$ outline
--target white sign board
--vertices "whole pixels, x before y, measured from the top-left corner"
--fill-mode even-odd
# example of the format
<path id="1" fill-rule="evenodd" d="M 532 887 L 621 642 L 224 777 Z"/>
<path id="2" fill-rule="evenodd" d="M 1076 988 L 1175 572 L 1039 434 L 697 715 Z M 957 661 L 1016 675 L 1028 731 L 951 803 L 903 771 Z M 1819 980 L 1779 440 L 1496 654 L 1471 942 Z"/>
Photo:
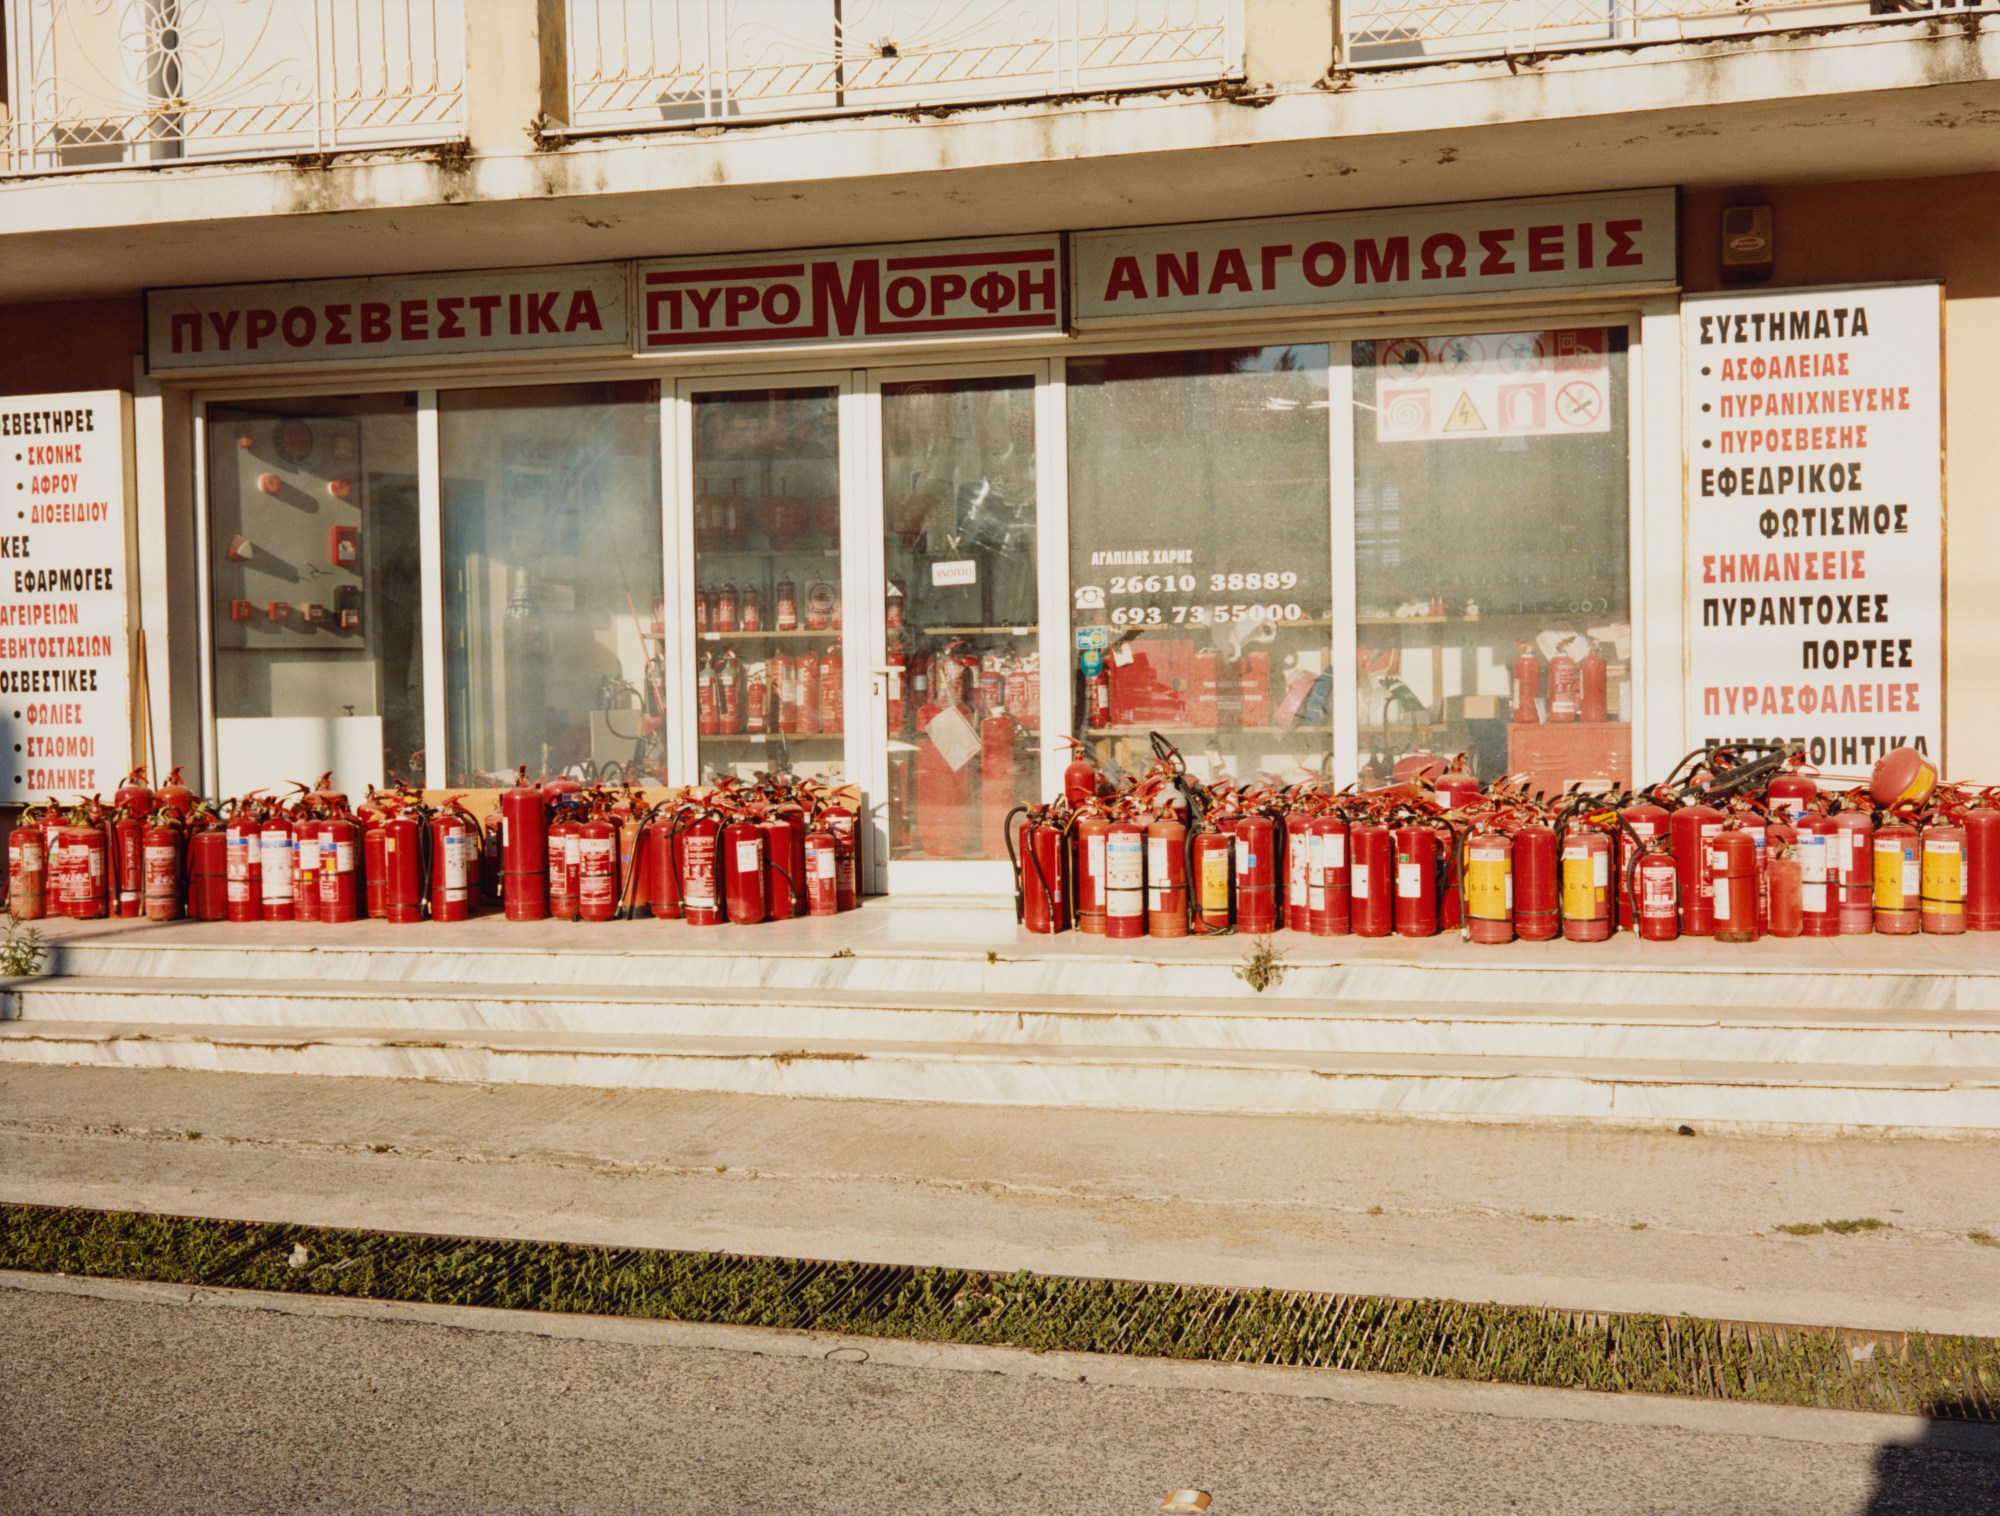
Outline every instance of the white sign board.
<path id="1" fill-rule="evenodd" d="M 1382 344 L 1376 412 L 1377 441 L 1418 442 L 1608 433 L 1612 414 L 1607 332 L 1600 328 L 1399 338 Z"/>
<path id="2" fill-rule="evenodd" d="M 7 735 L 0 770 L 0 803 L 111 792 L 129 767 L 132 755 L 127 577 L 124 409 L 120 392 L 106 391 L 0 398 L 0 721 Z"/>
<path id="3" fill-rule="evenodd" d="M 1076 234 L 1072 239 L 1073 322 L 1083 330 L 1169 316 L 1246 311 L 1318 311 L 1334 305 L 1371 306 L 1421 301 L 1461 303 L 1503 294 L 1673 285 L 1677 278 L 1676 199 L 1670 188 L 1617 194 L 1427 207 Z"/>
<path id="4" fill-rule="evenodd" d="M 1718 294 L 1685 301 L 1688 615 L 1687 708 L 1691 744 L 1749 740 L 1804 742 L 1813 762 L 1839 773 L 1864 769 L 1891 747 L 1914 744 L 1940 762 L 1943 714 L 1941 289 L 1923 284 Z"/>
<path id="5" fill-rule="evenodd" d="M 630 341 L 625 264 L 600 265 L 151 291 L 147 297 L 149 373 L 320 364 L 476 358 L 516 354 L 624 353 Z"/>

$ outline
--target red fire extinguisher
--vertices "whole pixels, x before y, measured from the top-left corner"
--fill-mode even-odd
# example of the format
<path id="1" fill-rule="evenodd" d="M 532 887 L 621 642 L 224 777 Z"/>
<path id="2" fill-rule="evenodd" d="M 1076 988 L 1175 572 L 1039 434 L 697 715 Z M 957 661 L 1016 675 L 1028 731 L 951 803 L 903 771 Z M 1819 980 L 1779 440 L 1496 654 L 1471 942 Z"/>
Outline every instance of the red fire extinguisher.
<path id="1" fill-rule="evenodd" d="M 1275 931 L 1278 919 L 1277 890 L 1278 870 L 1277 845 L 1278 829 L 1270 817 L 1262 814 L 1243 815 L 1236 823 L 1236 920 L 1239 931 L 1259 936 Z"/>
<path id="2" fill-rule="evenodd" d="M 1100 814 L 1080 817 L 1073 828 L 1074 852 L 1071 876 L 1074 881 L 1079 930 L 1087 934 L 1106 935 L 1107 889 L 1107 839 L 1110 822 Z"/>
<path id="3" fill-rule="evenodd" d="M 1550 941 L 1560 933 L 1559 915 L 1558 838 L 1554 829 L 1537 821 L 1519 827 L 1514 834 L 1515 927 L 1517 936 L 1524 941 Z"/>
<path id="4" fill-rule="evenodd" d="M 1563 937 L 1571 942 L 1607 941 L 1612 934 L 1611 841 L 1603 832 L 1588 827 L 1569 830 L 1561 846 L 1560 905 Z"/>
<path id="5" fill-rule="evenodd" d="M 1194 835 L 1191 888 L 1195 891 L 1194 927 L 1204 934 L 1230 931 L 1233 919 L 1233 856 L 1237 841 L 1233 830 L 1204 830 Z"/>
<path id="6" fill-rule="evenodd" d="M 1592 642 L 1578 666 L 1580 718 L 1584 723 L 1604 723 L 1608 718 L 1608 671 L 1607 664 L 1596 643 Z"/>
<path id="7" fill-rule="evenodd" d="M 385 819 L 383 823 L 384 870 L 383 899 L 386 920 L 393 924 L 410 924 L 422 922 L 424 909 L 422 839 L 422 826 L 410 810 L 405 809 Z"/>
<path id="8" fill-rule="evenodd" d="M 188 915 L 193 919 L 203 921 L 226 921 L 228 914 L 227 839 L 225 829 L 212 821 L 194 827 L 188 838 Z"/>
<path id="9" fill-rule="evenodd" d="M 721 826 L 713 817 L 701 816 L 690 822 L 680 834 L 681 872 L 680 890 L 685 920 L 692 926 L 720 925 L 724 921 L 718 849 Z"/>
<path id="10" fill-rule="evenodd" d="M 227 918 L 232 924 L 262 920 L 261 852 L 260 823 L 253 810 L 237 809 L 226 822 Z"/>
<path id="11" fill-rule="evenodd" d="M 1554 723 L 1568 723 L 1578 720 L 1580 701 L 1580 674 L 1576 660 L 1565 651 L 1559 651 L 1549 659 L 1549 722 Z"/>
<path id="12" fill-rule="evenodd" d="M 149 921 L 179 920 L 183 913 L 182 867 L 182 835 L 177 812 L 166 812 L 168 820 L 155 819 L 144 828 L 142 840 L 144 914 Z"/>
<path id="13" fill-rule="evenodd" d="M 1541 719 L 1538 704 L 1540 696 L 1540 662 L 1531 644 L 1517 644 L 1517 657 L 1513 666 L 1514 695 L 1512 721 L 1517 724 L 1539 724 Z"/>
<path id="14" fill-rule="evenodd" d="M 295 835 L 288 819 L 275 808 L 265 815 L 260 826 L 261 918 L 265 921 L 288 921 L 294 919 L 295 857 Z"/>
<path id="15" fill-rule="evenodd" d="M 8 910 L 17 919 L 26 921 L 43 919 L 47 912 L 48 866 L 46 839 L 41 827 L 23 821 L 9 832 Z"/>
<path id="16" fill-rule="evenodd" d="M 173 809 L 185 819 L 194 806 L 196 797 L 184 781 L 181 768 L 177 766 L 171 770 L 167 780 L 156 790 L 154 798 L 158 806 Z"/>
<path id="17" fill-rule="evenodd" d="M 718 735 L 719 716 L 714 665 L 710 656 L 704 653 L 696 675 L 697 715 L 697 734 L 704 736 Z"/>
<path id="18" fill-rule="evenodd" d="M 1920 836 L 1913 825 L 1894 818 L 1875 831 L 1873 840 L 1875 933 L 1910 936 L 1920 930 L 1921 874 Z"/>
<path id="19" fill-rule="evenodd" d="M 1393 922 L 1397 936 L 1426 937 L 1437 935 L 1439 927 L 1437 879 L 1440 843 L 1436 832 L 1428 825 L 1408 824 L 1394 829 L 1395 868 Z"/>
<path id="20" fill-rule="evenodd" d="M 980 722 L 981 755 L 980 778 L 983 854 L 987 857 L 999 857 L 1004 845 L 1005 818 L 1016 799 L 1016 748 L 1018 725 L 1004 706 L 996 705 Z"/>
<path id="21" fill-rule="evenodd" d="M 1619 814 L 1625 828 L 1613 853 L 1614 862 L 1634 856 L 1651 841 L 1665 834 L 1670 815 L 1664 808 L 1649 802 L 1642 802 L 1626 808 Z M 1629 869 L 1619 862 L 1620 879 L 1618 924 L 1627 931 L 1635 927 L 1636 915 Z"/>
<path id="22" fill-rule="evenodd" d="M 466 814 L 447 807 L 436 812 L 430 819 L 431 862 L 430 871 L 430 900 L 432 920 L 442 922 L 463 922 L 471 916 L 479 838 L 476 826 Z"/>
<path id="23" fill-rule="evenodd" d="M 143 912 L 145 866 L 143 848 L 144 825 L 141 813 L 121 810 L 111 821 L 111 855 L 114 890 L 112 897 L 112 914 L 122 918 L 138 918 Z M 151 810 L 151 796 L 148 791 L 145 795 L 147 811 Z"/>
<path id="24" fill-rule="evenodd" d="M 1774 850 L 1765 867 L 1770 935 L 1781 938 L 1794 938 L 1803 935 L 1803 890 L 1802 867 L 1795 844 L 1786 844 Z"/>
<path id="25" fill-rule="evenodd" d="M 1711 839 L 1707 850 L 1709 890 L 1713 920 L 1713 935 L 1723 943 L 1751 943 L 1758 940 L 1758 873 L 1754 838 L 1739 827 L 1724 827 Z"/>
<path id="26" fill-rule="evenodd" d="M 1177 815 L 1169 813 L 1155 817 L 1146 828 L 1147 924 L 1149 935 L 1178 939 L 1188 935 L 1187 829 Z"/>
<path id="27" fill-rule="evenodd" d="M 1069 901 L 1065 881 L 1063 833 L 1045 814 L 1023 806 L 1016 811 L 1022 818 L 1012 833 L 1017 919 L 1030 933 L 1045 935 L 1067 930 Z"/>
<path id="28" fill-rule="evenodd" d="M 114 793 L 112 808 L 126 812 L 142 822 L 150 816 L 156 804 L 156 798 L 148 783 L 144 766 L 131 770 Z"/>
<path id="29" fill-rule="evenodd" d="M 548 913 L 552 919 L 578 920 L 578 883 L 580 860 L 577 840 L 580 823 L 566 812 L 546 829 Z"/>
<path id="30" fill-rule="evenodd" d="M 1807 810 L 1799 814 L 1794 825 L 1801 883 L 1802 935 L 1814 938 L 1839 936 L 1839 910 L 1831 871 L 1833 848 L 1841 835 L 1830 817 Z"/>
<path id="31" fill-rule="evenodd" d="M 1714 935 L 1715 914 L 1706 858 L 1713 838 L 1721 831 L 1724 820 L 1722 813 L 1709 806 L 1698 804 L 1673 811 L 1668 825 L 1671 845 L 1680 873 L 1681 931 L 1683 935 L 1705 937 Z"/>
<path id="32" fill-rule="evenodd" d="M 1354 824 L 1349 833 L 1351 923 L 1354 935 L 1371 938 L 1391 935 L 1395 921 L 1396 859 L 1394 842 L 1389 828 L 1379 823 L 1370 821 Z"/>
<path id="33" fill-rule="evenodd" d="M 769 678 L 775 705 L 775 729 L 781 733 L 789 734 L 798 732 L 798 697 L 797 664 L 781 649 L 773 652 L 768 662 Z"/>
<path id="34" fill-rule="evenodd" d="M 507 921 L 538 921 L 548 916 L 548 838 L 545 806 L 540 790 L 528 782 L 525 766 L 518 771 L 516 784 L 500 796 L 501 892 Z"/>
<path id="35" fill-rule="evenodd" d="M 1921 835 L 1920 885 L 1921 889 L 1921 931 L 1931 934 L 1956 935 L 1967 931 L 1965 901 L 1967 831 L 1946 821 L 1925 826 Z"/>
<path id="36" fill-rule="evenodd" d="M 1304 934 L 1310 932 L 1310 816 L 1295 808 L 1286 814 L 1283 829 L 1285 872 L 1284 902 L 1283 906 L 1286 929 Z"/>
<path id="37" fill-rule="evenodd" d="M 618 850 L 618 875 L 617 918 L 621 920 L 642 919 L 649 914 L 650 872 L 645 865 L 643 805 L 635 814 L 632 802 L 625 805 L 616 819 Z"/>
<path id="38" fill-rule="evenodd" d="M 363 853 L 363 896 L 367 917 L 372 920 L 385 920 L 387 915 L 386 896 L 386 834 L 384 830 L 385 813 L 369 811 L 363 827 L 362 847 Z"/>
<path id="39" fill-rule="evenodd" d="M 303 922 L 316 922 L 320 920 L 320 873 L 321 863 L 316 819 L 311 814 L 300 814 L 294 818 L 293 875 L 293 897 L 294 919 Z"/>
<path id="40" fill-rule="evenodd" d="M 821 822 L 809 831 L 805 839 L 808 912 L 811 916 L 829 916 L 839 912 L 838 887 L 839 862 L 837 838 Z"/>
<path id="41" fill-rule="evenodd" d="M 1841 935 L 1870 934 L 1874 929 L 1874 864 L 1872 851 L 1873 819 L 1865 810 L 1837 811 L 1832 818 L 1837 829 L 1830 862 L 1838 904 Z"/>
<path id="42" fill-rule="evenodd" d="M 655 813 L 642 832 L 642 850 L 649 877 L 648 906 L 655 919 L 680 919 L 684 913 L 680 890 L 681 861 L 677 814 L 663 811 Z"/>
<path id="43" fill-rule="evenodd" d="M 1073 811 L 1098 794 L 1100 776 L 1096 767 L 1087 759 L 1083 746 L 1072 741 L 1073 757 L 1065 769 L 1063 777 L 1064 798 Z"/>
<path id="44" fill-rule="evenodd" d="M 587 922 L 608 922 L 616 917 L 618 898 L 617 826 L 602 817 L 592 817 L 578 824 L 574 838 L 577 857 L 576 888 L 577 919 Z"/>
<path id="45" fill-rule="evenodd" d="M 59 914 L 76 919 L 96 919 L 108 915 L 109 852 L 105 829 L 100 825 L 68 821 L 58 828 L 55 852 Z"/>
<path id="46" fill-rule="evenodd" d="M 1966 855 L 1965 914 L 1967 929 L 1972 932 L 2000 931 L 2000 810 L 1983 804 L 1964 813 L 1961 822 L 1967 832 Z"/>
<path id="47" fill-rule="evenodd" d="M 1316 936 L 1344 936 L 1350 933 L 1350 899 L 1347 851 L 1348 831 L 1344 818 L 1330 813 L 1312 817 L 1308 827 L 1308 887 L 1309 931 Z"/>
<path id="48" fill-rule="evenodd" d="M 836 898 L 838 910 L 843 912 L 856 909 L 859 905 L 860 847 L 856 813 L 842 805 L 830 805 L 823 808 L 822 821 L 835 840 L 836 874 Z"/>
<path id="49" fill-rule="evenodd" d="M 1504 944 L 1514 941 L 1513 906 L 1513 838 L 1499 831 L 1478 831 L 1467 838 L 1463 847 L 1463 889 L 1466 932 L 1470 941 L 1481 944 Z"/>
<path id="50" fill-rule="evenodd" d="M 782 633 L 798 630 L 799 622 L 796 585 L 787 571 L 774 585 L 774 616 L 776 629 Z"/>
<path id="51" fill-rule="evenodd" d="M 1630 892 L 1636 899 L 1636 925 L 1639 936 L 1646 941 L 1675 941 L 1679 933 L 1679 868 L 1663 842 L 1648 842 L 1645 850 L 1636 854 L 1633 861 Z"/>
<path id="52" fill-rule="evenodd" d="M 358 827 L 352 819 L 344 815 L 327 818 L 314 824 L 319 854 L 319 919 L 326 923 L 337 924 L 355 921 L 360 908 L 356 863 Z"/>
<path id="53" fill-rule="evenodd" d="M 796 665 L 795 676 L 798 688 L 797 731 L 802 734 L 813 734 L 821 731 L 821 702 L 819 664 L 817 659 L 810 651 L 800 654 Z"/>
<path id="54" fill-rule="evenodd" d="M 715 677 L 717 704 L 717 732 L 722 735 L 737 735 L 742 731 L 741 690 L 739 664 L 735 652 L 725 652 L 716 662 Z"/>
<path id="55" fill-rule="evenodd" d="M 806 914 L 804 842 L 806 830 L 803 818 L 795 812 L 781 812 L 767 817 L 760 823 L 765 835 L 767 915 L 772 920 L 788 919 Z"/>
<path id="56" fill-rule="evenodd" d="M 1146 935 L 1147 926 L 1145 889 L 1146 829 L 1137 822 L 1126 818 L 1110 823 L 1104 837 L 1105 936 L 1114 939 L 1129 939 Z"/>
<path id="57" fill-rule="evenodd" d="M 830 649 L 820 657 L 818 671 L 820 710 L 819 731 L 824 734 L 840 734 L 844 729 L 844 666 L 842 654 L 837 647 Z"/>
<path id="58" fill-rule="evenodd" d="M 763 830 L 755 823 L 746 819 L 735 821 L 721 831 L 720 840 L 723 863 L 725 897 L 728 919 L 734 923 L 751 924 L 763 921 L 767 913 L 766 875 L 767 842 Z"/>

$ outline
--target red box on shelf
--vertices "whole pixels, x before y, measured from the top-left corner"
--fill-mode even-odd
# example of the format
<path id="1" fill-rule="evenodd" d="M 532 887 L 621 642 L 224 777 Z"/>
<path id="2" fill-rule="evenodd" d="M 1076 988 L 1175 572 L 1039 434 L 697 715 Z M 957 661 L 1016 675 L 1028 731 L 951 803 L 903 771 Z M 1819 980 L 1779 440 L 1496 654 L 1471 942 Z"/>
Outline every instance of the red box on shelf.
<path id="1" fill-rule="evenodd" d="M 1115 647 L 1105 661 L 1110 683 L 1110 724 L 1114 727 L 1183 724 L 1188 718 L 1188 692 L 1192 680 L 1193 646 L 1189 639 L 1161 638 L 1129 642 Z"/>

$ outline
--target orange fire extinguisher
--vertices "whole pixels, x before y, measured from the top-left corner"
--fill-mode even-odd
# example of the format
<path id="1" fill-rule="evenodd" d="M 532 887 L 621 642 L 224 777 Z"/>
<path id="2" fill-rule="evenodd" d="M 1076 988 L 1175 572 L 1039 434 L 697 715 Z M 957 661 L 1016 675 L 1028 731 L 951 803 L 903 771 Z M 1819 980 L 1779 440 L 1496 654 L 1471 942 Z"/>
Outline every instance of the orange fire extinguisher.
<path id="1" fill-rule="evenodd" d="M 1107 935 L 1106 923 L 1108 878 L 1107 840 L 1110 822 L 1100 814 L 1087 814 L 1077 820 L 1072 831 L 1074 849 L 1071 876 L 1074 881 L 1079 930 L 1087 934 Z"/>
<path id="2" fill-rule="evenodd" d="M 1168 813 L 1155 817 L 1146 829 L 1146 874 L 1149 935 L 1176 939 L 1188 935 L 1187 829 L 1177 815 Z"/>
<path id="3" fill-rule="evenodd" d="M 1104 875 L 1105 909 L 1103 929 L 1109 939 L 1129 939 L 1146 935 L 1147 923 L 1145 891 L 1146 829 L 1136 821 L 1122 818 L 1109 824 L 1104 835 Z"/>
<path id="4" fill-rule="evenodd" d="M 47 908 L 48 867 L 46 837 L 41 828 L 25 820 L 9 833 L 8 910 L 19 920 L 40 920 L 45 916 Z"/>

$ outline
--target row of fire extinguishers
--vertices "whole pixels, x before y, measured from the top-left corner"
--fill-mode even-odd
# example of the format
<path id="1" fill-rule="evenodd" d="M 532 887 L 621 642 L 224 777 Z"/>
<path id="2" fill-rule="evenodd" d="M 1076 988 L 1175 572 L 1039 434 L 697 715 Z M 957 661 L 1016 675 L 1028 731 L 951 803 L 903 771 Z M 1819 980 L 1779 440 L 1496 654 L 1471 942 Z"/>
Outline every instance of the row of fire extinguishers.
<path id="1" fill-rule="evenodd" d="M 684 919 L 693 925 L 746 923 L 851 910 L 858 904 L 859 859 L 856 814 L 807 781 L 769 775 L 748 786 L 727 779 L 703 794 L 648 803 L 635 788 L 584 785 L 565 777 L 530 784 L 524 769 L 502 797 L 497 823 L 484 825 L 455 799 L 429 807 L 416 791 L 374 792 L 356 807 L 326 779 L 283 800 L 254 794 L 213 807 L 186 788 L 177 769 L 156 791 L 136 769 L 110 801 L 30 807 L 9 837 L 8 908 L 18 919 L 132 917 L 171 920 L 350 922 L 363 916 L 399 923 L 466 921 L 484 905 L 500 905 L 508 920 Z"/>
<path id="2" fill-rule="evenodd" d="M 844 717 L 844 663 L 838 647 L 819 654 L 774 652 L 766 659 L 744 664 L 734 650 L 703 656 L 696 674 L 697 728 L 701 736 L 773 733 L 835 735 L 842 733 Z"/>
<path id="3" fill-rule="evenodd" d="M 976 724 L 1004 711 L 1021 730 L 1037 731 L 1040 724 L 1040 661 L 1038 655 L 974 654 L 963 641 L 954 641 L 934 653 L 911 653 L 900 636 L 892 636 L 887 648 L 888 692 L 887 733 L 892 737 L 910 736 L 914 720 L 919 736 L 927 725 L 927 713 L 954 704 Z"/>
<path id="4" fill-rule="evenodd" d="M 1317 936 L 1426 937 L 1454 930 L 1475 943 L 1606 940 L 1621 928 L 1652 942 L 1691 936 L 1741 943 L 1776 937 L 2000 931 L 2000 792 L 1939 784 L 1935 767 L 1916 749 L 1894 749 L 1857 788 L 1822 790 L 1795 750 L 1765 745 L 1721 747 L 1688 755 L 1664 783 L 1633 793 L 1542 798 L 1507 780 L 1483 788 L 1462 764 L 1433 759 L 1386 789 L 1333 791 L 1320 784 L 1244 786 L 1196 783 L 1165 739 L 1155 737 L 1156 767 L 1115 786 L 1081 756 L 1066 769 L 1063 797 L 1006 818 L 1018 918 L 1031 933 L 1076 929 L 1115 938 L 1288 930 Z"/>

